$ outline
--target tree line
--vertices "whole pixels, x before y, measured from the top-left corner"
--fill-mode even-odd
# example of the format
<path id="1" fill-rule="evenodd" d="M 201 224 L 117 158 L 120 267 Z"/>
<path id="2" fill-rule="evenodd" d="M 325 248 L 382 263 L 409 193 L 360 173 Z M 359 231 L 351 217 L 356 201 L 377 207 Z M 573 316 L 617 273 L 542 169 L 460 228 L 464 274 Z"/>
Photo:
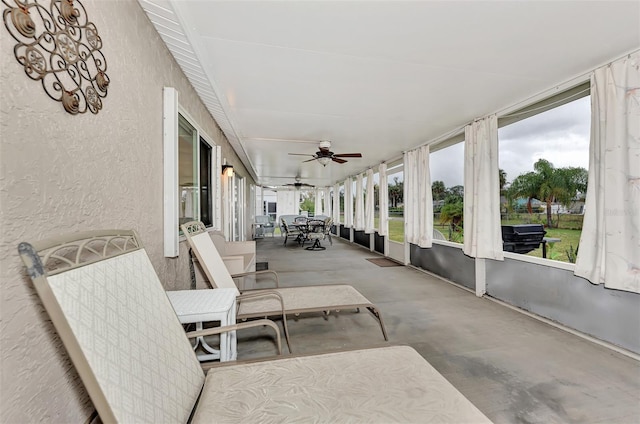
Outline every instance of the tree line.
<path id="1" fill-rule="evenodd" d="M 567 167 L 557 168 L 549 161 L 545 159 L 539 159 L 533 166 L 534 170 L 518 175 L 512 182 L 508 183 L 506 171 L 499 169 L 500 194 L 507 199 L 507 209 L 513 210 L 516 200 L 524 198 L 527 202 L 526 207 L 529 214 L 533 213 L 532 201 L 536 199 L 546 204 L 546 225 L 550 228 L 554 226 L 552 218 L 552 203 L 558 203 L 569 208 L 574 201 L 584 199 L 587 187 L 588 173 L 586 169 L 581 167 Z M 437 205 L 434 210 L 440 213 L 440 219 L 442 223 L 449 223 L 454 229 L 460 229 L 463 218 L 463 186 L 454 186 L 447 189 L 442 181 L 434 181 L 432 185 L 432 194 L 434 202 L 443 201 L 441 205 Z"/>
<path id="2" fill-rule="evenodd" d="M 557 168 L 549 161 L 545 159 L 539 159 L 533 166 L 533 171 L 520 174 L 509 184 L 505 170 L 499 169 L 499 182 L 501 195 L 507 199 L 507 210 L 513 210 L 518 199 L 526 199 L 526 209 L 529 214 L 533 213 L 532 201 L 536 199 L 546 204 L 546 215 L 547 227 L 553 227 L 552 212 L 552 203 L 558 203 L 569 208 L 573 201 L 583 199 L 586 192 L 588 173 L 586 169 L 581 167 L 569 167 Z M 432 195 L 434 203 L 434 212 L 439 213 L 441 223 L 450 225 L 454 231 L 462 231 L 464 186 L 460 185 L 446 187 L 443 181 L 437 180 L 432 183 Z M 404 187 L 403 181 L 394 176 L 393 183 L 388 183 L 389 208 L 400 208 L 403 204 Z M 313 212 L 314 206 L 314 197 L 312 193 L 303 194 L 301 209 Z M 340 207 L 344 208 L 344 191 L 340 192 Z M 377 203 L 379 188 L 377 183 L 373 188 Z"/>

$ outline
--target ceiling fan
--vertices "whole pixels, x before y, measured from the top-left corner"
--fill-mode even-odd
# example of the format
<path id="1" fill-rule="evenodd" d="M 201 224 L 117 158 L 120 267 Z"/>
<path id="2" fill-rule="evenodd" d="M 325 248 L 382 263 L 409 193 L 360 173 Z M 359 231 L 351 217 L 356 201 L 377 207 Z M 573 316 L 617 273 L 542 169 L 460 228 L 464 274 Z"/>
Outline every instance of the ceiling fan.
<path id="1" fill-rule="evenodd" d="M 336 154 L 329 150 L 331 145 L 330 141 L 321 141 L 319 145 L 319 151 L 313 155 L 307 154 L 289 153 L 289 155 L 293 155 L 312 156 L 312 159 L 307 160 L 302 162 L 308 162 L 316 160 L 324 166 L 325 166 L 331 161 L 341 164 L 345 163 L 348 161 L 342 158 L 348 157 L 353 158 L 361 158 L 363 154 L 359 153 L 352 153 Z"/>
<path id="2" fill-rule="evenodd" d="M 265 185 L 264 188 L 270 189 L 276 191 L 280 188 L 285 187 L 295 187 L 296 189 L 307 188 L 313 188 L 316 186 L 310 184 L 302 183 L 300 177 L 296 177 L 295 179 L 295 183 L 291 183 L 287 184 L 272 186 Z"/>
<path id="3" fill-rule="evenodd" d="M 292 186 L 298 189 L 305 187 L 308 188 L 313 188 L 316 186 L 300 182 L 300 177 L 296 177 L 295 179 L 295 183 L 285 184 L 283 185 L 286 186 Z"/>

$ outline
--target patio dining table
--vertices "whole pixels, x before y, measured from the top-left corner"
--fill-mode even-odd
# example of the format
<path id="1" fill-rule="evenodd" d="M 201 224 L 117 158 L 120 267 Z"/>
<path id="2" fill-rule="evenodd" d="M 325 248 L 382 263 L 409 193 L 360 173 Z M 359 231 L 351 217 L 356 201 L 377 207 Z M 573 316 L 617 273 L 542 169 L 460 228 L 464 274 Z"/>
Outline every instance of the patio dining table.
<path id="1" fill-rule="evenodd" d="M 322 220 L 308 218 L 304 220 L 297 220 L 292 223 L 300 233 L 295 240 L 300 244 L 304 245 L 305 242 L 310 240 L 308 234 L 317 230 L 315 229 L 320 226 L 324 227 L 324 221 Z"/>

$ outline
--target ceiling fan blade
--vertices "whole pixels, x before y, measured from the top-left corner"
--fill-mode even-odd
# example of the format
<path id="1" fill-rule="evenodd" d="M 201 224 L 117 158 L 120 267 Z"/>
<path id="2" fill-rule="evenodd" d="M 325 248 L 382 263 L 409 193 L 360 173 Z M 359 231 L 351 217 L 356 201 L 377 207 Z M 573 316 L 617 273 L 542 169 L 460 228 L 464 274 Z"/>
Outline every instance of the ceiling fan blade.
<path id="1" fill-rule="evenodd" d="M 346 157 L 361 158 L 363 154 L 359 153 L 346 153 L 344 154 L 335 154 L 332 156 L 337 157 Z"/>
<path id="2" fill-rule="evenodd" d="M 292 153 L 288 153 L 288 155 L 294 155 L 309 156 L 314 156 L 316 155 L 306 154 L 302 154 Z"/>
<path id="3" fill-rule="evenodd" d="M 317 159 L 318 158 L 314 157 L 311 159 L 303 161 L 303 163 L 308 162 L 309 162 L 313 161 Z"/>
<path id="4" fill-rule="evenodd" d="M 331 160 L 340 164 L 346 163 L 348 161 L 346 160 L 334 157 L 332 157 Z"/>

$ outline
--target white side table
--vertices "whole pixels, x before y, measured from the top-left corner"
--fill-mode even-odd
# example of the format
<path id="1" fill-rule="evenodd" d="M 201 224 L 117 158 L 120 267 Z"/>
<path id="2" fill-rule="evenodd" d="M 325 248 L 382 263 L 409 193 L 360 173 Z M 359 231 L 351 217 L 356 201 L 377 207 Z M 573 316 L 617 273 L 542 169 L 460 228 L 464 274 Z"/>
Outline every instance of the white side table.
<path id="1" fill-rule="evenodd" d="M 219 289 L 167 291 L 166 293 L 179 319 L 182 324 L 195 323 L 197 331 L 203 329 L 203 322 L 220 321 L 221 326 L 236 324 L 236 302 L 237 290 L 230 288 L 222 288 Z M 201 337 L 197 337 L 194 350 L 201 346 L 208 353 L 196 355 L 200 361 L 206 361 L 218 359 L 222 362 L 237 359 L 237 345 L 236 332 L 232 331 L 220 334 L 220 350 L 214 349 Z"/>

